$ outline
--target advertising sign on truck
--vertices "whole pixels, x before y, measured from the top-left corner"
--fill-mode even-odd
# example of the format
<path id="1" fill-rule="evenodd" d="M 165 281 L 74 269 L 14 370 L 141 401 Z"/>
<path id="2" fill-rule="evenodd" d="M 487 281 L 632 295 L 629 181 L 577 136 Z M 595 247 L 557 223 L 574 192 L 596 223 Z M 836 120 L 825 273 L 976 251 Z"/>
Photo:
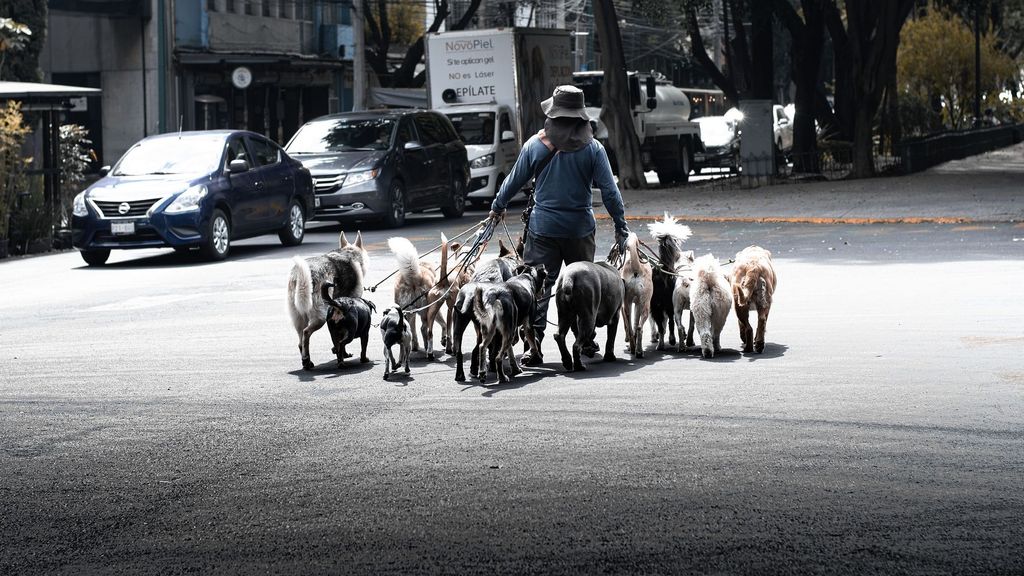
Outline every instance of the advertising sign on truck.
<path id="1" fill-rule="evenodd" d="M 563 30 L 515 28 L 430 33 L 426 39 L 428 106 L 448 115 L 466 143 L 471 165 L 471 178 L 468 196 L 471 202 L 481 204 L 492 198 L 518 156 L 521 145 L 544 126 L 545 117 L 539 103 L 551 95 L 555 86 L 572 83 L 572 62 L 569 33 Z"/>

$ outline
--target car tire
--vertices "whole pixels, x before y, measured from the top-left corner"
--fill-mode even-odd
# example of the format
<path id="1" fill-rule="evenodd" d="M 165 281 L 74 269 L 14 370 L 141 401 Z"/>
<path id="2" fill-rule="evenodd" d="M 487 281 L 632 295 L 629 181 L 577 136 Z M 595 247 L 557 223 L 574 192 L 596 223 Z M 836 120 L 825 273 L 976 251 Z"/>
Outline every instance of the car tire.
<path id="1" fill-rule="evenodd" d="M 304 238 L 305 218 L 304 211 L 299 201 L 293 200 L 290 205 L 288 211 L 288 218 L 286 224 L 278 233 L 281 243 L 285 246 L 295 246 L 301 244 Z"/>
<path id="2" fill-rule="evenodd" d="M 90 250 L 83 250 L 80 252 L 83 259 L 89 266 L 101 266 L 105 264 L 109 257 L 110 253 L 110 249 L 94 249 Z"/>
<path id="3" fill-rule="evenodd" d="M 447 203 L 441 207 L 441 212 L 445 218 L 453 219 L 462 217 L 465 211 L 466 197 L 465 185 L 464 180 L 461 175 L 456 175 L 452 182 L 450 187 L 451 191 L 450 197 Z"/>
<path id="4" fill-rule="evenodd" d="M 224 212 L 219 209 L 215 209 L 211 215 L 205 238 L 201 246 L 201 252 L 206 259 L 216 261 L 225 259 L 228 255 L 230 251 L 231 227 L 230 222 Z"/>
<path id="5" fill-rule="evenodd" d="M 390 228 L 396 228 L 404 225 L 406 214 L 406 209 L 404 188 L 401 182 L 397 180 L 393 180 L 389 188 L 388 195 L 387 211 L 384 218 L 385 225 Z"/>

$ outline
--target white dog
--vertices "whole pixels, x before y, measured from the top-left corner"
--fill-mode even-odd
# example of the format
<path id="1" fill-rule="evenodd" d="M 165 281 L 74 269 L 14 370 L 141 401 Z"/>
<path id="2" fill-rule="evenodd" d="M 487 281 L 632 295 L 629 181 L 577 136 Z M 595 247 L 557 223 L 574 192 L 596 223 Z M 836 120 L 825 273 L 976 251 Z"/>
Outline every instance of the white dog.
<path id="1" fill-rule="evenodd" d="M 720 270 L 718 262 L 710 253 L 695 260 L 693 267 L 693 278 L 690 288 L 690 307 L 696 331 L 700 336 L 702 353 L 703 358 L 713 358 L 716 353 L 720 351 L 720 336 L 732 304 L 732 293 L 729 281 Z"/>
<path id="2" fill-rule="evenodd" d="M 427 306 L 430 302 L 429 293 L 436 283 L 436 277 L 433 267 L 428 263 L 421 261 L 415 247 L 408 239 L 401 237 L 393 237 L 388 240 L 388 244 L 398 263 L 399 273 L 394 285 L 394 302 L 404 311 L 417 308 L 425 308 L 414 314 L 406 313 L 409 326 L 412 336 L 412 350 L 419 350 L 416 326 L 416 316 L 421 318 L 420 334 L 423 338 L 424 350 L 428 359 L 433 359 L 433 338 L 431 320 L 436 321 L 445 330 L 444 319 L 439 315 L 430 316 Z"/>

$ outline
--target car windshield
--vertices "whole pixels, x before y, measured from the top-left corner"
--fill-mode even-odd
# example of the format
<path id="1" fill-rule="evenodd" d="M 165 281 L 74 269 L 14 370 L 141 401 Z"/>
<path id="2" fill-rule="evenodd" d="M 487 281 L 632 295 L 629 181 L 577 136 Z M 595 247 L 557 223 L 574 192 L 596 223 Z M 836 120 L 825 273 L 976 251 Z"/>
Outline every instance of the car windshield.
<path id="1" fill-rule="evenodd" d="M 287 146 L 286 151 L 290 154 L 311 154 L 357 150 L 385 150 L 389 147 L 395 120 L 385 118 L 371 118 L 369 119 L 336 119 L 312 122 L 302 127 Z"/>
<path id="2" fill-rule="evenodd" d="M 586 107 L 602 108 L 602 100 L 601 77 L 578 77 L 574 79 L 574 84 L 583 91 L 585 102 Z"/>
<path id="3" fill-rule="evenodd" d="M 712 116 L 699 118 L 695 120 L 700 126 L 701 139 L 706 146 L 722 146 L 730 143 L 734 137 L 734 124 L 723 116 Z"/>
<path id="4" fill-rule="evenodd" d="M 466 144 L 490 144 L 494 143 L 495 121 L 495 114 L 491 112 L 484 112 L 480 113 L 453 113 L 448 115 L 460 138 Z"/>
<path id="5" fill-rule="evenodd" d="M 111 174 L 115 176 L 131 176 L 181 174 L 204 174 L 213 172 L 218 168 L 224 149 L 224 137 L 198 136 L 185 136 L 183 137 L 166 137 L 143 141 L 132 148 L 123 156 Z"/>

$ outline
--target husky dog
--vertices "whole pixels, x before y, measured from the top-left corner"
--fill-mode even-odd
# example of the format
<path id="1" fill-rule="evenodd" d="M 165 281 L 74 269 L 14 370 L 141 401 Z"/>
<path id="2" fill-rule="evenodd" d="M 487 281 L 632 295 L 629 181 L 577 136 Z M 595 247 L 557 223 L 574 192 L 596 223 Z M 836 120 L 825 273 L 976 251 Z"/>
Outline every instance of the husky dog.
<path id="1" fill-rule="evenodd" d="M 403 310 L 425 307 L 429 302 L 429 293 L 437 280 L 432 266 L 420 260 L 416 248 L 408 239 L 401 237 L 393 237 L 388 240 L 388 244 L 398 263 L 399 273 L 394 285 L 394 302 Z M 440 317 L 428 317 L 429 309 L 425 308 L 414 314 L 406 313 L 412 336 L 412 351 L 419 350 L 416 327 L 417 315 L 422 321 L 420 330 L 427 359 L 432 361 L 433 357 L 432 319 L 442 324 Z"/>
<path id="2" fill-rule="evenodd" d="M 766 324 L 771 307 L 776 281 L 776 277 L 770 252 L 758 246 L 750 246 L 737 253 L 732 273 L 732 287 L 735 310 L 738 319 L 740 333 L 743 344 L 743 352 L 761 353 L 764 349 Z M 748 320 L 749 310 L 756 310 L 758 315 L 758 323 L 756 337 Z"/>
<path id="3" fill-rule="evenodd" d="M 607 337 L 603 361 L 615 361 L 614 345 L 624 293 L 624 285 L 617 270 L 606 262 L 595 263 L 586 261 L 578 261 L 565 267 L 557 279 L 555 294 L 558 317 L 558 330 L 554 336 L 560 351 L 563 365 L 567 371 L 579 371 L 586 370 L 581 360 L 581 354 L 589 355 L 588 346 L 596 336 L 596 326 L 607 326 Z M 565 343 L 565 335 L 571 329 L 575 336 L 571 357 Z"/>
<path id="4" fill-rule="evenodd" d="M 688 226 L 678 223 L 676 219 L 666 212 L 663 220 L 648 224 L 652 237 L 658 242 L 658 255 L 661 265 L 654 267 L 652 272 L 653 288 L 650 319 L 652 343 L 657 343 L 657 350 L 664 350 L 666 331 L 669 337 L 669 346 L 676 346 L 675 331 L 676 317 L 673 297 L 677 278 L 674 274 L 679 261 L 684 254 L 682 244 L 693 234 Z M 688 252 L 692 261 L 692 252 Z"/>
<path id="5" fill-rule="evenodd" d="M 512 346 L 519 330 L 530 347 L 537 346 L 532 323 L 537 300 L 542 292 L 547 273 L 543 265 L 532 266 L 520 265 L 517 269 L 518 274 L 505 282 L 490 284 L 475 284 L 473 296 L 473 313 L 481 333 L 479 371 L 478 375 L 481 382 L 485 382 L 488 365 L 483 356 L 488 353 L 498 375 L 499 382 L 507 382 L 503 364 L 504 357 L 508 357 L 512 375 L 519 374 L 521 370 L 512 351 Z"/>
<path id="6" fill-rule="evenodd" d="M 383 379 L 388 380 L 390 375 L 397 372 L 399 366 L 403 366 L 406 374 L 410 373 L 409 358 L 411 354 L 411 347 L 412 335 L 404 314 L 400 308 L 392 307 L 384 310 L 380 326 L 384 348 L 385 369 Z M 399 357 L 396 362 L 392 349 L 395 344 L 399 345 Z"/>
<path id="7" fill-rule="evenodd" d="M 653 291 L 652 270 L 650 263 L 641 261 L 638 247 L 639 239 L 637 235 L 630 233 L 626 241 L 626 251 L 624 263 L 620 273 L 625 285 L 624 301 L 621 313 L 625 329 L 627 349 L 635 358 L 642 358 L 644 353 L 643 348 L 643 328 L 650 312 L 651 299 Z"/>
<path id="8" fill-rule="evenodd" d="M 471 281 L 475 266 L 475 260 L 479 260 L 479 252 L 473 262 L 466 261 L 468 249 L 463 244 L 456 242 L 449 243 L 447 237 L 441 232 L 441 264 L 439 269 L 436 283 L 429 292 L 428 300 L 432 304 L 427 311 L 427 325 L 432 326 L 441 312 L 442 305 L 447 305 L 446 315 L 440 321 L 443 325 L 441 343 L 447 354 L 453 354 L 452 347 L 452 326 L 456 300 L 461 287 Z M 449 270 L 449 261 L 454 262 L 455 268 Z M 432 333 L 427 335 L 432 338 Z"/>
<path id="9" fill-rule="evenodd" d="M 334 284 L 328 282 L 323 284 L 321 290 L 322 299 L 333 309 L 328 312 L 327 324 L 334 346 L 331 350 L 337 354 L 337 365 L 341 367 L 347 354 L 344 347 L 358 337 L 361 341 L 360 362 L 364 363 L 369 362 L 366 352 L 371 321 L 371 315 L 376 309 L 373 303 L 362 298 L 343 297 L 331 298 L 330 291 Z"/>
<path id="10" fill-rule="evenodd" d="M 499 238 L 499 256 L 483 264 L 476 269 L 469 282 L 461 287 L 456 297 L 452 323 L 452 347 L 456 360 L 456 370 L 455 381 L 465 381 L 464 360 L 462 349 L 462 342 L 465 330 L 472 321 L 476 329 L 476 343 L 471 355 L 470 374 L 476 374 L 479 369 L 481 332 L 472 309 L 476 289 L 478 285 L 504 282 L 515 275 L 516 268 L 522 264 L 516 253 L 506 247 Z"/>
<path id="11" fill-rule="evenodd" d="M 329 308 L 323 299 L 321 287 L 326 281 L 334 284 L 334 297 L 361 297 L 363 290 L 363 281 L 368 263 L 368 254 L 363 248 L 361 232 L 357 233 L 355 245 L 349 243 L 343 231 L 339 237 L 339 247 L 322 255 L 303 259 L 296 256 L 288 278 L 287 297 L 288 310 L 299 339 L 299 347 L 303 368 L 310 371 L 314 366 L 310 358 L 309 337 L 326 323 Z"/>
<path id="12" fill-rule="evenodd" d="M 713 358 L 716 353 L 720 351 L 720 336 L 732 304 L 732 293 L 729 281 L 720 270 L 718 262 L 710 253 L 695 260 L 693 267 L 693 278 L 690 288 L 690 300 L 691 314 L 694 318 L 695 328 L 701 339 L 702 357 Z"/>

